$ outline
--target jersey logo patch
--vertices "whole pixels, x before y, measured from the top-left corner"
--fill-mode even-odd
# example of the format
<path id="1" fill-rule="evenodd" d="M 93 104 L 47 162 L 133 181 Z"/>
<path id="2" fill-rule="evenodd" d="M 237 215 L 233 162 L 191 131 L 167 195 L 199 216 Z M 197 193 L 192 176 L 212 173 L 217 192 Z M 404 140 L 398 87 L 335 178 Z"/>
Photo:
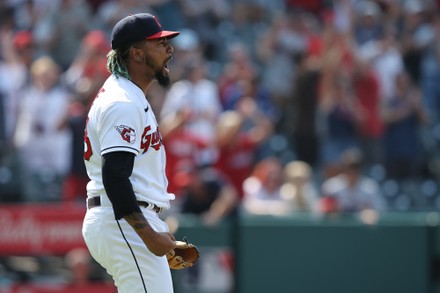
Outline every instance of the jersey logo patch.
<path id="1" fill-rule="evenodd" d="M 135 130 L 132 128 L 128 126 L 124 125 L 119 125 L 121 126 L 115 126 L 115 128 L 119 133 L 121 135 L 122 139 L 132 144 L 135 142 L 136 138 Z"/>

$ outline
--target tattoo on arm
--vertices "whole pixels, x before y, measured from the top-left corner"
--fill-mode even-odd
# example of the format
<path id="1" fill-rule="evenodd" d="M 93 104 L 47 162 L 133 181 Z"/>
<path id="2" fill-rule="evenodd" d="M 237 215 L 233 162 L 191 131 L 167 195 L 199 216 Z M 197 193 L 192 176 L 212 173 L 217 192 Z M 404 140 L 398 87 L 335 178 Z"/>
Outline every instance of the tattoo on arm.
<path id="1" fill-rule="evenodd" d="M 139 230 L 149 226 L 149 225 L 142 213 L 134 212 L 124 217 L 124 218 L 134 229 Z"/>
<path id="2" fill-rule="evenodd" d="M 147 226 L 145 223 L 136 223 L 133 227 L 136 229 L 141 229 Z"/>

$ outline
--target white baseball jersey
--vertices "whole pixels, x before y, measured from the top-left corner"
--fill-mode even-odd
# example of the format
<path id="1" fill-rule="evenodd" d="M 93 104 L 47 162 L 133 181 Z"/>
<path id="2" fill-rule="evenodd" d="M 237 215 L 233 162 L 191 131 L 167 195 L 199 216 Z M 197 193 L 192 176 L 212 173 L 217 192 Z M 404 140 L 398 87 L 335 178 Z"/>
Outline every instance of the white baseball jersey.
<path id="1" fill-rule="evenodd" d="M 170 201 L 176 196 L 167 192 L 168 181 L 165 175 L 165 166 L 166 162 L 165 151 L 155 115 L 142 90 L 128 80 L 122 77 L 117 78 L 112 74 L 105 83 L 94 101 L 89 113 L 86 126 L 84 158 L 88 175 L 91 180 L 87 186 L 88 197 L 101 196 L 107 198 L 102 181 L 102 155 L 116 151 L 123 151 L 130 152 L 136 155 L 132 174 L 130 180 L 137 200 L 145 201 L 166 209 L 170 207 Z"/>

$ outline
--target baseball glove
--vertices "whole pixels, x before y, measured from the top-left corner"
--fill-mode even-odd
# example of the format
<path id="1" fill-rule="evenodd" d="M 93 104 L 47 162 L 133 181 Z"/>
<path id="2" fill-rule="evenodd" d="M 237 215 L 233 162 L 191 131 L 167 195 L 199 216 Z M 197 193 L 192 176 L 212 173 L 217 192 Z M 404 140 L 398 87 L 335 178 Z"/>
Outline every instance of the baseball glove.
<path id="1" fill-rule="evenodd" d="M 191 267 L 198 261 L 200 254 L 198 248 L 194 244 L 188 243 L 186 237 L 183 238 L 184 241 L 176 241 L 176 248 L 167 253 L 167 258 L 170 268 L 176 270 Z"/>

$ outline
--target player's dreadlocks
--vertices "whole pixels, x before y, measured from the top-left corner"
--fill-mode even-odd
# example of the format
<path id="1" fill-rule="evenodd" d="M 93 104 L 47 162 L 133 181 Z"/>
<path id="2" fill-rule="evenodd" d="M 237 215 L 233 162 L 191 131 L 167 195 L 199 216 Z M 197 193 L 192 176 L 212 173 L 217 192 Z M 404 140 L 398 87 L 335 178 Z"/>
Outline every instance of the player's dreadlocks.
<path id="1" fill-rule="evenodd" d="M 127 46 L 120 48 L 116 49 L 112 49 L 107 55 L 107 62 L 106 66 L 109 71 L 113 74 L 118 77 L 124 77 L 131 81 L 131 78 L 128 71 L 126 61 L 127 63 L 128 56 L 131 48 L 140 48 L 144 40 L 140 40 L 142 41 L 135 42 Z"/>
<path id="2" fill-rule="evenodd" d="M 107 54 L 107 61 L 106 66 L 109 71 L 117 77 L 124 77 L 128 79 L 129 80 L 131 80 L 130 75 L 129 75 L 126 63 L 126 56 L 131 48 L 127 48 L 129 49 L 122 50 L 118 49 L 112 50 Z"/>

